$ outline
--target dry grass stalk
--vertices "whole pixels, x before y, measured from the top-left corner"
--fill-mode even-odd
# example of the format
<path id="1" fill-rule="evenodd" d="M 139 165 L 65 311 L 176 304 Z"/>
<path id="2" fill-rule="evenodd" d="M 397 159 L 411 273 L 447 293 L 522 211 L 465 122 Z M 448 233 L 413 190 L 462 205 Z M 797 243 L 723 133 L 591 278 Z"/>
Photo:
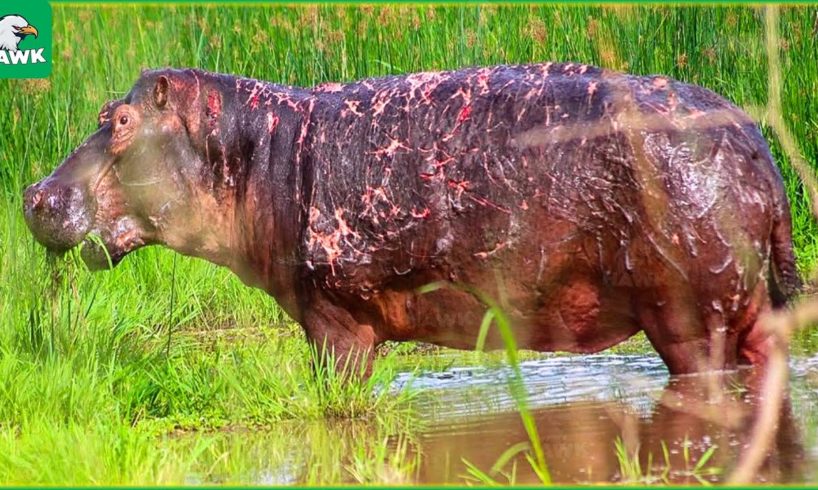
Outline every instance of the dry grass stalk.
<path id="1" fill-rule="evenodd" d="M 796 330 L 818 322 L 818 301 L 807 300 L 795 305 L 793 309 L 771 312 L 760 320 L 774 340 L 760 392 L 761 407 L 753 426 L 749 445 L 741 455 L 737 466 L 727 480 L 727 484 L 744 484 L 752 482 L 758 470 L 764 462 L 773 442 L 778 425 L 780 411 L 786 391 L 789 369 L 787 360 L 789 341 Z M 813 214 L 818 220 L 818 187 L 815 176 L 799 151 L 796 143 L 784 120 L 781 105 L 781 95 L 782 80 L 779 56 L 780 45 L 778 32 L 779 10 L 778 5 L 765 6 L 766 44 L 768 63 L 768 102 L 765 108 L 752 107 L 746 110 L 757 119 L 766 122 L 772 127 L 791 163 L 799 175 L 810 197 Z"/>

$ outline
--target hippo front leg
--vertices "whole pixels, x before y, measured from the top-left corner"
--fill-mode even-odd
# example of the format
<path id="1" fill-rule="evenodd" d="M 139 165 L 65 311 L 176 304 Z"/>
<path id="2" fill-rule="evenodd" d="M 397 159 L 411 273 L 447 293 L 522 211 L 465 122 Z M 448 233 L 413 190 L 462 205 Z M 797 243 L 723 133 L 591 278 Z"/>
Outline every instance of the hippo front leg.
<path id="1" fill-rule="evenodd" d="M 367 378 L 371 375 L 375 346 L 375 335 L 371 326 L 359 323 L 347 310 L 332 303 L 322 295 L 316 295 L 313 300 L 303 308 L 302 324 L 314 353 L 314 363 L 320 363 L 329 368 L 335 369 L 336 373 L 342 373 Z M 328 361 L 334 358 L 334 365 Z"/>

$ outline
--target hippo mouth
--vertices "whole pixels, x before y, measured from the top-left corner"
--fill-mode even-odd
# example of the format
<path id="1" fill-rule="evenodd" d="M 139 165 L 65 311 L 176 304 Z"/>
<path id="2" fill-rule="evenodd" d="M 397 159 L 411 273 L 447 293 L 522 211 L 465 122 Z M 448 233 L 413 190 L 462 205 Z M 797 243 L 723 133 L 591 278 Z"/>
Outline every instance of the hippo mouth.
<path id="1" fill-rule="evenodd" d="M 127 216 L 118 219 L 112 230 L 107 232 L 92 231 L 82 240 L 80 254 L 87 267 L 92 270 L 103 270 L 113 268 L 129 253 L 147 244 L 133 219 Z"/>
<path id="2" fill-rule="evenodd" d="M 81 244 L 80 254 L 83 261 L 90 270 L 94 271 L 111 269 L 120 263 L 128 251 L 122 250 L 112 249 L 103 243 L 97 235 L 89 235 Z"/>

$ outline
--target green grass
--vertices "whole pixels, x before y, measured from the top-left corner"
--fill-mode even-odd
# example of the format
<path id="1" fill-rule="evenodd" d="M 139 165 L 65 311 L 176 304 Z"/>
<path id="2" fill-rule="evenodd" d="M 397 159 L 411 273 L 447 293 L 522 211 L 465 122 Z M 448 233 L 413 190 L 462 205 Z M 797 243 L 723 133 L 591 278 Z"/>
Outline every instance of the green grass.
<path id="1" fill-rule="evenodd" d="M 741 106 L 764 104 L 767 84 L 761 9 L 740 7 L 692 8 L 608 6 L 307 7 L 101 6 L 91 8 L 54 5 L 54 72 L 48 81 L 1 81 L 0 142 L 0 481 L 14 483 L 181 483 L 192 474 L 229 481 L 251 481 L 240 458 L 203 437 L 183 447 L 168 435 L 173 428 L 198 429 L 243 426 L 281 426 L 282 421 L 363 418 L 373 425 L 349 447 L 334 446 L 323 455 L 348 454 L 345 463 L 304 459 L 316 469 L 301 481 L 377 480 L 409 472 L 382 443 L 406 408 L 403 400 L 377 393 L 375 383 L 350 385 L 336 379 L 314 379 L 300 331 L 264 293 L 246 288 L 226 270 L 156 248 L 135 252 L 112 272 L 91 274 L 73 261 L 52 265 L 28 233 L 21 216 L 22 188 L 46 175 L 95 128 L 97 112 L 104 102 L 127 92 L 143 67 L 190 66 L 301 85 L 415 71 L 549 60 L 575 60 L 643 74 L 660 73 L 711 88 Z M 782 12 L 783 109 L 788 123 L 809 164 L 818 168 L 818 39 L 813 31 L 814 9 L 788 8 Z M 790 195 L 794 218 L 796 251 L 802 271 L 811 271 L 818 261 L 818 234 L 800 184 L 769 129 L 764 127 Z M 378 362 L 375 382 L 386 382 L 399 363 L 392 357 Z M 810 335 L 803 345 L 817 344 Z"/>

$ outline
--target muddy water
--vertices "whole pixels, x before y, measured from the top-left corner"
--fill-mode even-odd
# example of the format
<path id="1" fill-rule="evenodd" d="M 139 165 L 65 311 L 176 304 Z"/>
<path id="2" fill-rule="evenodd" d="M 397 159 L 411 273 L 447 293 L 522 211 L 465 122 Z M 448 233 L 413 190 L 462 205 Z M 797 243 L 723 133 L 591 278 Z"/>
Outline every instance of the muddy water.
<path id="1" fill-rule="evenodd" d="M 660 359 L 652 356 L 581 356 L 542 359 L 521 364 L 530 403 L 553 481 L 565 483 L 616 482 L 694 483 L 717 482 L 726 477 L 748 439 L 750 423 L 754 420 L 754 397 L 741 393 L 741 381 L 749 373 L 737 373 L 727 384 L 730 391 L 719 400 L 711 393 L 707 380 L 696 377 L 670 379 Z M 423 390 L 421 405 L 434 421 L 417 439 L 421 456 L 417 478 L 421 482 L 463 482 L 468 473 L 465 461 L 487 472 L 506 449 L 529 439 L 506 388 L 509 369 L 455 368 L 446 372 L 427 375 L 412 383 Z M 818 393 L 815 389 L 818 372 L 818 358 L 793 361 L 791 404 L 782 415 L 781 434 L 767 464 L 758 475 L 758 481 L 777 482 L 810 481 L 817 465 L 815 440 Z M 517 458 L 513 481 L 520 484 L 540 482 L 525 458 Z M 495 480 L 507 483 L 514 462 L 495 474 Z M 696 467 L 704 454 L 712 453 L 702 466 Z M 471 387 L 479 387 L 480 396 L 474 396 Z M 617 440 L 624 451 L 617 454 Z"/>
<path id="2" fill-rule="evenodd" d="M 670 379 L 662 362 L 655 356 L 593 356 L 547 357 L 523 362 L 521 367 L 530 405 L 553 480 L 562 483 L 612 482 L 673 483 L 719 482 L 726 477 L 748 439 L 749 427 L 754 419 L 754 397 L 745 391 L 746 372 L 729 376 L 727 392 L 717 397 L 706 380 L 699 377 Z M 369 422 L 290 423 L 266 433 L 250 432 L 226 435 L 216 445 L 213 455 L 242 454 L 241 463 L 220 469 L 216 460 L 203 475 L 191 474 L 190 482 L 322 483 L 359 482 L 415 483 L 461 483 L 473 481 L 467 463 L 492 476 L 497 482 L 524 484 L 540 481 L 521 453 L 499 468 L 491 469 L 507 449 L 529 440 L 507 387 L 512 371 L 503 365 L 492 367 L 452 367 L 443 371 L 412 376 L 402 373 L 389 389 L 403 389 L 408 384 L 419 393 L 415 402 L 416 422 L 391 428 Z M 816 481 L 818 458 L 818 357 L 792 360 L 791 400 L 783 410 L 778 439 L 758 477 L 759 482 L 793 482 Z"/>

